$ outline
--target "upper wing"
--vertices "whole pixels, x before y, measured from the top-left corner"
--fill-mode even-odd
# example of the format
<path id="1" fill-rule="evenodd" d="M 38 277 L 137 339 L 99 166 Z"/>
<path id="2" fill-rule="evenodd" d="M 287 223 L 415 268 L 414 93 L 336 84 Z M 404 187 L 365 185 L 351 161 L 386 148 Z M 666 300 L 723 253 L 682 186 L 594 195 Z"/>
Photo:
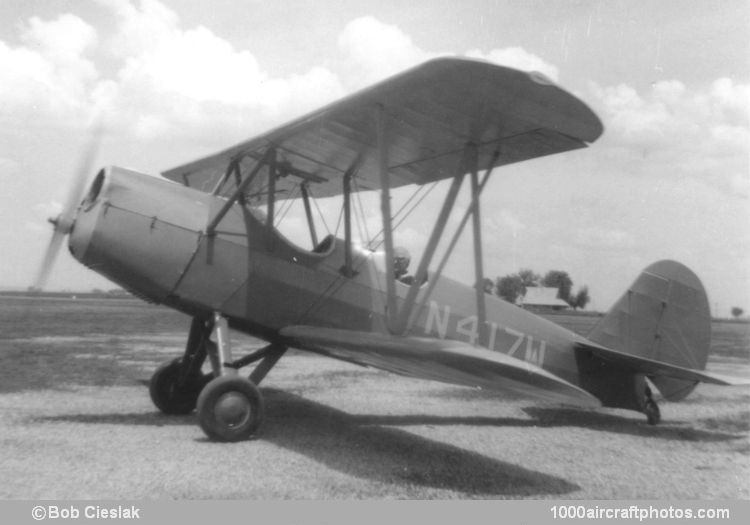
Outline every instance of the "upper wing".
<path id="1" fill-rule="evenodd" d="M 750 384 L 747 379 L 730 377 L 688 368 L 629 354 L 591 343 L 579 343 L 578 347 L 606 360 L 631 369 L 635 372 L 642 373 L 648 376 L 663 376 L 686 381 L 710 383 L 727 386 L 737 386 Z"/>
<path id="2" fill-rule="evenodd" d="M 413 184 L 422 184 L 456 175 L 465 145 L 470 142 L 478 146 L 480 168 L 486 167 L 495 151 L 499 149 L 498 166 L 582 147 L 598 138 L 603 130 L 600 120 L 585 104 L 537 73 L 526 73 L 480 61 L 454 58 L 442 58 L 427 62 L 262 135 L 205 158 L 165 171 L 165 177 L 205 191 L 213 191 L 232 160 L 241 160 L 246 171 L 271 147 L 276 148 L 284 173 L 297 174 L 310 182 L 315 196 L 322 197 L 342 193 L 341 177 L 348 170 L 357 165 L 356 190 L 379 189 L 376 111 L 382 106 L 387 117 L 386 134 L 391 187 Z M 276 182 L 277 198 L 288 197 L 296 178 L 285 177 Z M 264 191 L 259 185 L 266 177 L 258 177 L 248 194 Z"/>
<path id="3" fill-rule="evenodd" d="M 290 326 L 281 330 L 281 335 L 285 337 L 289 346 L 312 351 L 365 366 L 370 366 L 403 375 L 442 382 L 540 398 L 549 401 L 562 402 L 583 406 L 602 406 L 594 396 L 533 364 L 499 353 L 476 347 L 458 341 L 413 337 L 402 337 L 383 334 L 307 326 Z"/>

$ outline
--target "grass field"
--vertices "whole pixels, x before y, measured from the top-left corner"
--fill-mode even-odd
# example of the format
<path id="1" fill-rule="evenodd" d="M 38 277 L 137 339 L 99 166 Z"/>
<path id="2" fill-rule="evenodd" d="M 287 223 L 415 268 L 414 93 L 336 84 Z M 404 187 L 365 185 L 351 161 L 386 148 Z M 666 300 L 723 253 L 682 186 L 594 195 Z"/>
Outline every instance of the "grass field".
<path id="1" fill-rule="evenodd" d="M 192 416 L 168 417 L 159 414 L 150 402 L 145 385 L 157 364 L 181 354 L 190 320 L 178 313 L 130 300 L 56 300 L 1 297 L 0 302 L 0 444 L 1 498 L 162 498 L 327 499 L 436 498 L 705 499 L 750 497 L 750 389 L 702 385 L 680 404 L 662 403 L 663 424 L 649 427 L 641 414 L 610 409 L 580 410 L 499 397 L 473 390 L 407 379 L 297 352 L 283 359 L 263 383 L 268 415 L 259 439 L 231 445 L 207 442 Z M 750 325 L 714 322 L 710 370 L 746 377 L 750 374 Z M 552 320 L 584 334 L 597 319 L 584 316 L 556 316 Z M 234 346 L 250 350 L 259 342 L 238 334 Z"/>

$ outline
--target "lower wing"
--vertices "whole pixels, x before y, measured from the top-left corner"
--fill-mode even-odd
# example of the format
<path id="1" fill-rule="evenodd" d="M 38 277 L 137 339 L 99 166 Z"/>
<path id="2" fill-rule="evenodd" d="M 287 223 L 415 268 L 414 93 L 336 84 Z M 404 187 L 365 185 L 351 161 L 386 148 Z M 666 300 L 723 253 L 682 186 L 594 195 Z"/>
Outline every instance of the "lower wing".
<path id="1" fill-rule="evenodd" d="M 376 368 L 406 376 L 532 397 L 549 401 L 592 407 L 602 406 L 598 399 L 582 389 L 556 376 L 537 366 L 522 360 L 457 341 L 428 338 L 395 336 L 384 334 L 308 326 L 289 326 L 280 331 L 288 346 L 310 351 L 357 364 Z"/>

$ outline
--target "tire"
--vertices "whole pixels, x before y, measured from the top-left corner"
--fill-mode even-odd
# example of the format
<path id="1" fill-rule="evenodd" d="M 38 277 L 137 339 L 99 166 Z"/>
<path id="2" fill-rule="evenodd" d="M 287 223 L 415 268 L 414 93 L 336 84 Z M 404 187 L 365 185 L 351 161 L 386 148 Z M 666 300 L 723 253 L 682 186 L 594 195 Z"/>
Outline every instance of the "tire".
<path id="1" fill-rule="evenodd" d="M 149 388 L 150 397 L 155 406 L 163 413 L 169 415 L 185 415 L 190 413 L 196 408 L 198 396 L 206 381 L 204 375 L 192 378 L 179 388 L 177 382 L 180 376 L 181 362 L 179 358 L 164 364 L 156 370 L 150 381 Z"/>
<path id="2" fill-rule="evenodd" d="M 645 404 L 644 411 L 647 417 L 647 421 L 649 425 L 655 425 L 659 423 L 661 418 L 660 414 L 660 410 L 656 402 L 652 399 L 647 399 Z"/>
<path id="3" fill-rule="evenodd" d="M 210 439 L 225 442 L 234 442 L 248 439 L 255 434 L 263 421 L 264 413 L 264 405 L 262 395 L 257 386 L 247 379 L 236 375 L 217 377 L 207 384 L 198 397 L 197 406 L 197 412 L 201 428 Z"/>

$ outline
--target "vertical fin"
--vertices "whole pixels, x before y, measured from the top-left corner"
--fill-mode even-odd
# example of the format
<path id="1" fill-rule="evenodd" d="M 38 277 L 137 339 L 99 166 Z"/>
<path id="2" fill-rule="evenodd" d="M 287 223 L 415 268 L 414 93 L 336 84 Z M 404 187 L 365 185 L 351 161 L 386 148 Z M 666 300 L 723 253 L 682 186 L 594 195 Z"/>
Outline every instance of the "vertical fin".
<path id="1" fill-rule="evenodd" d="M 711 320 L 708 300 L 704 288 L 697 276 L 685 266 L 674 261 L 664 260 L 655 263 L 647 267 L 588 336 L 590 340 L 622 352 L 696 370 L 704 370 L 708 356 L 711 336 Z M 687 396 L 695 386 L 694 382 L 657 376 L 650 377 L 652 382 L 667 399 L 677 401 Z"/>

